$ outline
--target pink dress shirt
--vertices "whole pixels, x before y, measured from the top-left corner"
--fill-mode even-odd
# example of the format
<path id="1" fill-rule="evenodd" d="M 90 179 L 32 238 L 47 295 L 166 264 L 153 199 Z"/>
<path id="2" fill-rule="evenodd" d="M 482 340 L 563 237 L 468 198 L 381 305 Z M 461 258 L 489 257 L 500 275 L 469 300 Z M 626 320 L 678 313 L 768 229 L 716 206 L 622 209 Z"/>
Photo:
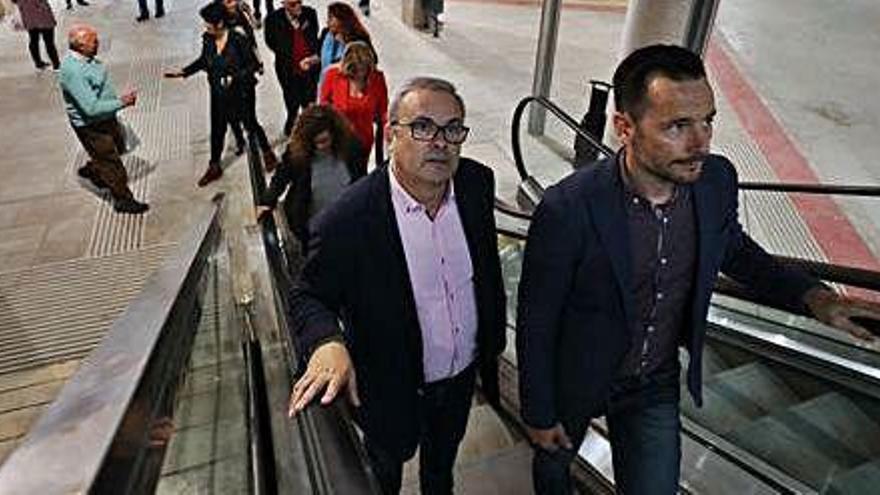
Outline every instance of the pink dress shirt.
<path id="1" fill-rule="evenodd" d="M 427 383 L 451 377 L 466 369 L 476 357 L 477 314 L 473 280 L 473 268 L 460 216 L 457 208 L 453 185 L 450 181 L 448 192 L 433 222 L 428 216 L 424 207 L 408 194 L 396 179 L 393 170 L 389 170 L 392 201 L 405 255 L 422 337 L 424 377 Z"/>

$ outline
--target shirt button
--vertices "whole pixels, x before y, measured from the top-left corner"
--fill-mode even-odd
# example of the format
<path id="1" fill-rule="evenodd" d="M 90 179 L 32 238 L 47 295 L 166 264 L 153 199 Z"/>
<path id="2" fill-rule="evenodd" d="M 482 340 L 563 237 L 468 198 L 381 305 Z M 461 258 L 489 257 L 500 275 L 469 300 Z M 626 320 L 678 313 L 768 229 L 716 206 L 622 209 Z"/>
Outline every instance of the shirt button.
<path id="1" fill-rule="evenodd" d="M 647 330 L 648 333 L 653 333 L 655 331 L 655 327 L 653 325 L 649 325 L 646 330 Z"/>
<path id="2" fill-rule="evenodd" d="M 657 300 L 662 300 L 664 296 L 665 295 L 661 292 L 658 292 L 656 295 Z"/>
<path id="3" fill-rule="evenodd" d="M 417 395 L 422 396 L 424 395 L 424 391 L 423 388 L 419 387 L 416 392 L 417 392 Z"/>
<path id="4" fill-rule="evenodd" d="M 440 260 L 441 264 L 445 264 L 445 257 L 444 259 L 442 256 Z"/>
<path id="5" fill-rule="evenodd" d="M 457 335 L 460 331 L 461 330 L 457 327 L 456 328 L 455 326 L 454 331 Z"/>
<path id="6" fill-rule="evenodd" d="M 662 265 L 666 265 L 668 261 L 667 258 L 663 257 L 665 258 L 661 258 L 660 261 Z"/>
<path id="7" fill-rule="evenodd" d="M 667 224 L 669 220 L 668 217 L 663 217 L 662 221 L 663 221 L 664 224 Z"/>
<path id="8" fill-rule="evenodd" d="M 633 200 L 633 204 L 639 204 L 639 199 L 636 197 L 634 197 Z"/>

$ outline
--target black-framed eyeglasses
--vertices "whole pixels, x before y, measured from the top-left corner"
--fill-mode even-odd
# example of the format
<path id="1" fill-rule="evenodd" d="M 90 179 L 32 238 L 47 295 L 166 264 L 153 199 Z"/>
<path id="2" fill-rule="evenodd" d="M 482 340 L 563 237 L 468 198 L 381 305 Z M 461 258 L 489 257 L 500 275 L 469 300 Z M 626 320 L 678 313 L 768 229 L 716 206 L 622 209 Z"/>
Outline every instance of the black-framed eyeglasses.
<path id="1" fill-rule="evenodd" d="M 452 121 L 444 126 L 440 126 L 430 118 L 419 118 L 409 122 L 393 121 L 390 125 L 397 126 L 405 126 L 410 128 L 412 139 L 420 141 L 433 141 L 442 130 L 444 140 L 450 144 L 457 145 L 463 143 L 466 139 L 470 129 L 457 120 Z"/>

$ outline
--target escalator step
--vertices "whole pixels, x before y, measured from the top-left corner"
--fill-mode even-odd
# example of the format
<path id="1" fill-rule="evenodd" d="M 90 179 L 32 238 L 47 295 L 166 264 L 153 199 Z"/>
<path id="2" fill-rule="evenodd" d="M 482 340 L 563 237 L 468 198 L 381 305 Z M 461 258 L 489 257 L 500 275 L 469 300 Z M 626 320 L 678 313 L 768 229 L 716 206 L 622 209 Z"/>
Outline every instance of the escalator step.
<path id="1" fill-rule="evenodd" d="M 828 393 L 756 421 L 749 425 L 734 432 L 730 437 L 734 442 L 816 488 L 828 486 L 841 471 L 861 465 L 880 454 L 880 425 L 871 419 L 849 399 L 839 393 Z M 854 473 L 852 479 L 861 479 L 859 473 Z"/>
<path id="2" fill-rule="evenodd" d="M 789 475 L 814 488 L 827 486 L 835 474 L 846 466 L 833 458 L 830 453 L 814 445 L 806 444 L 801 434 L 777 416 L 769 416 L 757 420 L 727 436 L 733 443 L 782 470 Z"/>
<path id="3" fill-rule="evenodd" d="M 750 363 L 718 373 L 706 382 L 706 388 L 725 398 L 728 403 L 734 404 L 738 411 L 752 418 L 756 418 L 783 409 L 802 401 L 771 369 L 761 363 Z"/>
<path id="4" fill-rule="evenodd" d="M 823 445 L 838 449 L 844 449 L 866 459 L 880 455 L 880 424 L 870 418 L 853 402 L 841 394 L 832 392 L 820 396 L 792 408 L 784 414 L 786 420 L 804 431 L 807 435 Z"/>
<path id="5" fill-rule="evenodd" d="M 827 492 L 828 495 L 863 494 L 876 493 L 880 484 L 880 461 L 875 460 L 857 467 L 838 476 L 832 483 Z"/>
<path id="6" fill-rule="evenodd" d="M 717 435 L 723 436 L 736 429 L 747 424 L 755 418 L 738 409 L 736 402 L 732 402 L 726 396 L 719 394 L 712 389 L 707 387 L 703 392 L 704 403 L 702 408 L 697 408 L 693 401 L 684 398 L 680 405 L 682 414 Z M 682 384 L 682 398 L 688 397 L 686 385 Z"/>

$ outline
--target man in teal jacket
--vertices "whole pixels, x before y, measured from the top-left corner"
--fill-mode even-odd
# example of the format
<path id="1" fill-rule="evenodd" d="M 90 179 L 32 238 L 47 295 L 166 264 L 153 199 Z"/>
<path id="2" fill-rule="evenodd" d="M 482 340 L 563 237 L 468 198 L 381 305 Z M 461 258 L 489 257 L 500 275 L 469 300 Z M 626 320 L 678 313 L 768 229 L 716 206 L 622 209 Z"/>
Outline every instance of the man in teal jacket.
<path id="1" fill-rule="evenodd" d="M 61 63 L 59 80 L 67 113 L 74 131 L 90 158 L 86 165 L 78 170 L 79 176 L 90 181 L 100 189 L 109 189 L 112 196 L 114 209 L 119 213 L 141 214 L 150 209 L 147 204 L 135 200 L 128 186 L 127 174 L 119 155 L 124 149 L 124 136 L 115 114 L 124 108 L 135 105 L 137 98 L 136 90 L 129 90 L 118 96 L 113 87 L 106 67 L 95 58 L 99 44 L 96 29 L 86 25 L 76 25 L 70 31 L 68 37 L 71 50 Z"/>

